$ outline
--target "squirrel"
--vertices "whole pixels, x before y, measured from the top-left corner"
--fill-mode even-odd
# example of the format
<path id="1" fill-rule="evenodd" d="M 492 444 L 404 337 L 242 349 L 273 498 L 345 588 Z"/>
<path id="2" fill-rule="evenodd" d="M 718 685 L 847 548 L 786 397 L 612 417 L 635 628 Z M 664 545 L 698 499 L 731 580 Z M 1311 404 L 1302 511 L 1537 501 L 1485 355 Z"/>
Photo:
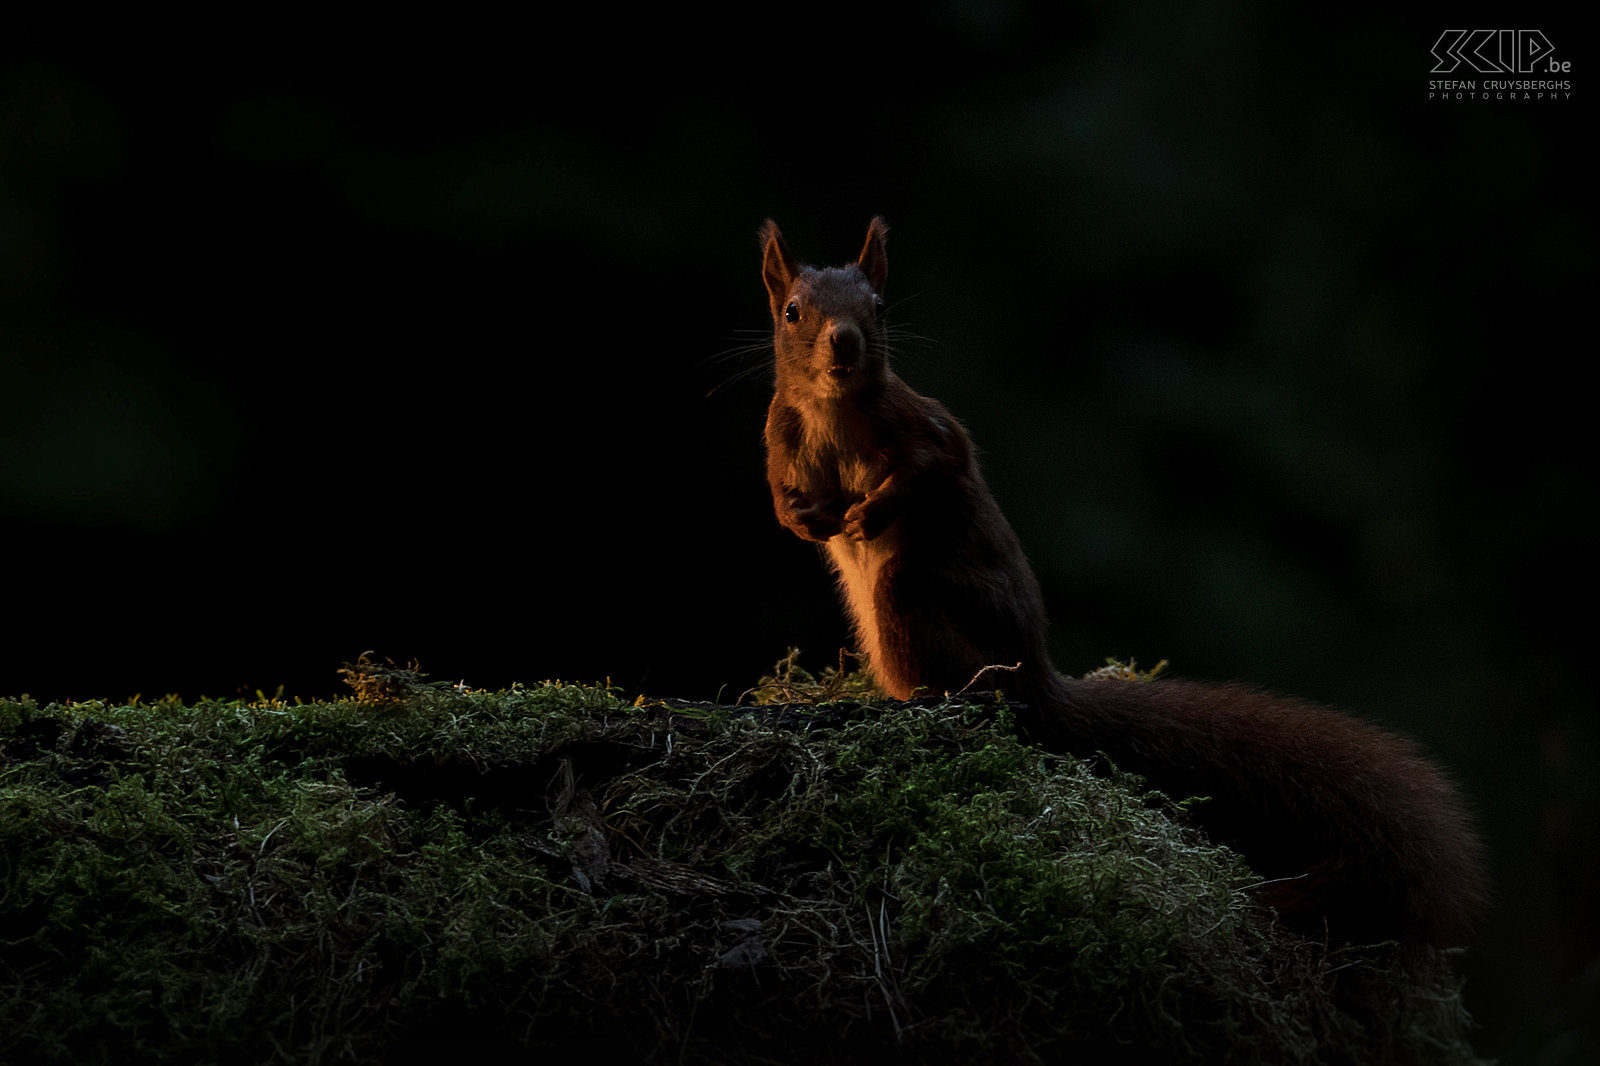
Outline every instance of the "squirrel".
<path id="1" fill-rule="evenodd" d="M 983 480 L 968 432 L 939 401 L 918 394 L 891 370 L 884 317 L 887 224 L 875 216 L 856 262 L 822 269 L 798 264 L 774 221 L 762 226 L 763 277 L 774 325 L 775 387 L 765 427 L 768 478 L 776 517 L 791 532 L 826 549 L 869 672 L 884 692 L 897 700 L 973 687 L 1004 690 L 1027 736 L 1047 749 L 1089 758 L 1100 754 L 1170 795 L 1209 797 L 1190 813 L 1209 838 L 1237 849 L 1263 879 L 1256 897 L 1293 930 L 1348 942 L 1397 941 L 1446 947 L 1461 940 L 1485 902 L 1480 843 L 1449 780 L 1413 743 L 1344 713 L 1239 685 L 1160 680 L 1139 683 L 1063 677 L 1050 663 L 1042 592 L 1021 545 Z"/>

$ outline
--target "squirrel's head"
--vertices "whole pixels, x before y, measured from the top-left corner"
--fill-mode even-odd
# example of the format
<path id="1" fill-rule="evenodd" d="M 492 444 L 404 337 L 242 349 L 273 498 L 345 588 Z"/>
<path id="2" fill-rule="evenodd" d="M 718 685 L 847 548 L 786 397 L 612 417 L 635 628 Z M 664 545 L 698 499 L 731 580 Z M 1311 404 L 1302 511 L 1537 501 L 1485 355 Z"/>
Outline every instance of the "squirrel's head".
<path id="1" fill-rule="evenodd" d="M 880 216 L 869 222 L 866 242 L 855 264 L 821 269 L 798 265 L 774 221 L 767 221 L 761 231 L 764 248 L 763 275 L 775 328 L 774 340 L 779 388 L 804 389 L 813 399 L 828 400 L 859 394 L 863 389 L 882 384 L 888 372 L 882 296 L 887 267 L 885 245 L 887 226 Z"/>

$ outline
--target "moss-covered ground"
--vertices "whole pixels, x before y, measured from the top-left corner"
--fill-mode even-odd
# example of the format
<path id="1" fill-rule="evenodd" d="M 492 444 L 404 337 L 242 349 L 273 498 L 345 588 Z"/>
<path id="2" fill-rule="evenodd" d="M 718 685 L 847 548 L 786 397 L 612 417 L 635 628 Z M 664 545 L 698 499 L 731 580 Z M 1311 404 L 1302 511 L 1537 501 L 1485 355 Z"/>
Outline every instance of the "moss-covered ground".
<path id="1" fill-rule="evenodd" d="M 552 684 L 487 693 L 428 683 L 411 671 L 359 665 L 351 700 L 298 704 L 280 700 L 40 704 L 0 700 L 0 1062 L 430 1062 L 465 1045 L 479 1061 L 536 1061 L 546 1052 L 667 1062 L 984 1062 L 1475 1063 L 1451 958 L 1431 951 L 1320 945 L 1284 934 L 1251 902 L 1249 869 L 1184 826 L 1183 805 L 1144 791 L 1138 781 L 1019 743 L 1003 703 L 930 700 L 898 705 L 849 697 L 848 702 L 737 709 L 623 702 L 605 688 Z M 791 664 L 764 692 L 771 699 L 807 681 Z"/>

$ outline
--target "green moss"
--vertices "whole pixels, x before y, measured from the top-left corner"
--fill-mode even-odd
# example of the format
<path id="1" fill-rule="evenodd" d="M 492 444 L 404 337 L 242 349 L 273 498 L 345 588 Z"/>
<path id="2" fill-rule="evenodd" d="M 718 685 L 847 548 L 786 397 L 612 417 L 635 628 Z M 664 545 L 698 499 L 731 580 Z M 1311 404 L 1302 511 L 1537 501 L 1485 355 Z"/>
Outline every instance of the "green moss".
<path id="1" fill-rule="evenodd" d="M 1017 742 L 1003 704 L 847 704 L 815 709 L 627 706 L 604 688 L 563 685 L 470 693 L 362 663 L 358 699 L 301 705 L 275 700 L 0 706 L 0 1061 L 399 1061 L 431 1039 L 490 1038 L 530 1046 L 597 1040 L 658 1060 L 743 1061 L 781 1047 L 781 1058 L 1013 1061 L 1036 1056 L 1119 1062 L 1474 1063 L 1449 958 L 1383 946 L 1330 951 L 1283 934 L 1251 904 L 1249 870 L 1184 827 L 1178 807 L 1128 779 Z"/>

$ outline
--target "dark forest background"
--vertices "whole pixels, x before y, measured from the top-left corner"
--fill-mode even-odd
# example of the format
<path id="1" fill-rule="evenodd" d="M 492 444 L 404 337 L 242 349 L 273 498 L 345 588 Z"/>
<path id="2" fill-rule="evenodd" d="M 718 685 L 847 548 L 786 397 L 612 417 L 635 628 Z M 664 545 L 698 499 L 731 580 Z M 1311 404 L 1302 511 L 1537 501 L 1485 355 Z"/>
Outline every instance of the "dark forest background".
<path id="1" fill-rule="evenodd" d="M 0 690 L 51 699 L 339 694 L 338 666 L 367 649 L 482 688 L 553 678 L 603 681 L 655 696 L 733 698 L 795 643 L 814 667 L 831 663 L 847 634 L 816 556 L 770 517 L 759 437 L 770 377 L 761 354 L 737 354 L 768 330 L 755 229 L 772 215 L 802 258 L 831 264 L 856 254 L 870 214 L 889 217 L 891 319 L 921 337 L 898 355 L 902 376 L 964 418 L 1047 591 L 1058 666 L 1078 674 L 1115 655 L 1194 677 L 1235 678 L 1348 707 L 1420 738 L 1465 782 L 1494 851 L 1497 907 L 1467 962 L 1485 1050 L 1516 1062 L 1590 1062 L 1600 998 L 1597 729 L 1592 679 L 1596 522 L 1592 429 L 1594 235 L 1587 38 L 1519 7 L 1513 23 L 1541 28 L 1574 70 L 1572 100 L 1428 100 L 1430 47 L 1444 28 L 1505 25 L 1508 12 L 1226 3 L 929 3 L 796 7 L 703 17 L 675 7 L 341 14 L 274 6 L 224 15 L 11 4 L 0 27 Z"/>

